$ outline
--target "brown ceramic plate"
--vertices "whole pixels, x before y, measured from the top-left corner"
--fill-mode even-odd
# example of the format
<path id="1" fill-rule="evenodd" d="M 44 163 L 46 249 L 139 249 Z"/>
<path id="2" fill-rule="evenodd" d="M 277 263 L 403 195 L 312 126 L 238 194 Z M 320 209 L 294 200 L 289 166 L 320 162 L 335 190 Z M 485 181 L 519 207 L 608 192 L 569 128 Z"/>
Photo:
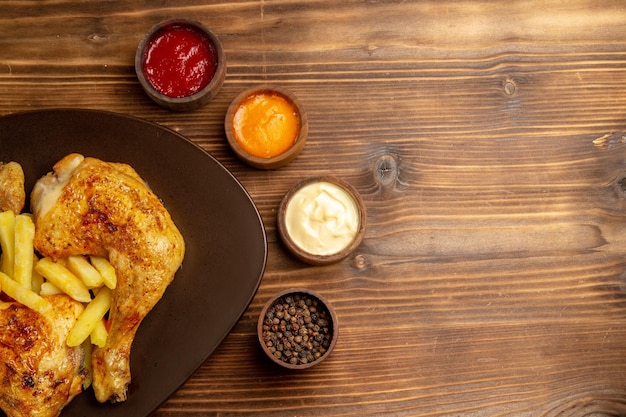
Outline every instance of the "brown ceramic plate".
<path id="1" fill-rule="evenodd" d="M 203 150 L 173 131 L 137 118 L 99 111 L 63 109 L 19 113 L 0 117 L 0 161 L 18 161 L 25 170 L 27 193 L 38 178 L 50 171 L 55 162 L 67 153 L 76 152 L 106 160 L 131 164 L 163 201 L 186 240 L 187 248 L 184 263 L 164 296 L 140 327 L 132 349 L 131 361 L 132 379 L 128 400 L 118 405 L 98 404 L 91 390 L 79 395 L 62 413 L 62 417 L 78 416 L 105 417 L 147 416 L 181 386 L 218 346 L 243 314 L 256 292 L 264 271 L 267 254 L 267 240 L 260 215 L 245 189 L 230 172 Z"/>

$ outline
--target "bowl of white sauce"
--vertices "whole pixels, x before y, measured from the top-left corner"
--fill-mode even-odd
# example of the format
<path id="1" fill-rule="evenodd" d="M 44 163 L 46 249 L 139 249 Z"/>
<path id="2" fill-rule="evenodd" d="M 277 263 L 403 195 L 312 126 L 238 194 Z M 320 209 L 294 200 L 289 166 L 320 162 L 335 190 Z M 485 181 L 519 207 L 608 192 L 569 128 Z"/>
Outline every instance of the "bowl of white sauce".
<path id="1" fill-rule="evenodd" d="M 362 198 L 356 190 L 347 182 L 333 176 L 319 176 L 305 179 L 296 184 L 284 197 L 280 205 L 278 215 L 278 231 L 283 242 L 291 254 L 300 260 L 312 265 L 322 265 L 337 262 L 345 258 L 357 248 L 362 240 L 366 224 L 366 213 Z"/>

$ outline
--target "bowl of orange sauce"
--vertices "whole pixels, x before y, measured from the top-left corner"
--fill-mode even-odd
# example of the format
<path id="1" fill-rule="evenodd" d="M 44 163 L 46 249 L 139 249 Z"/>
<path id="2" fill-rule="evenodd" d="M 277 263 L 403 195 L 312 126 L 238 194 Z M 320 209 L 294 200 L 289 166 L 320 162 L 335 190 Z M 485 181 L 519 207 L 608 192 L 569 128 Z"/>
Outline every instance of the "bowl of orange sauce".
<path id="1" fill-rule="evenodd" d="M 230 146 L 239 159 L 253 167 L 261 169 L 275 169 L 286 165 L 296 158 L 304 147 L 308 132 L 308 124 L 306 115 L 297 97 L 287 89 L 277 86 L 264 84 L 243 91 L 232 101 L 227 111 L 225 119 L 225 133 Z"/>

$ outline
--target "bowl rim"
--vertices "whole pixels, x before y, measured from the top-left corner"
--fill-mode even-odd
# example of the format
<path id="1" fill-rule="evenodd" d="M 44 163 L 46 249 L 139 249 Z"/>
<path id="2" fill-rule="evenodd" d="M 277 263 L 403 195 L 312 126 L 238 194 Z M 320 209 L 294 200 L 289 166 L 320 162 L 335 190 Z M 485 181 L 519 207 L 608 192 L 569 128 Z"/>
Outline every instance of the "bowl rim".
<path id="1" fill-rule="evenodd" d="M 262 308 L 257 323 L 257 337 L 262 350 L 271 361 L 287 369 L 298 370 L 306 369 L 318 364 L 327 358 L 334 349 L 339 335 L 337 315 L 334 308 L 327 299 L 317 292 L 308 288 L 300 287 L 293 287 L 278 292 L 270 296 Z M 280 298 L 287 295 L 296 293 L 305 294 L 310 297 L 318 299 L 324 306 L 330 315 L 332 330 L 332 334 L 330 344 L 326 352 L 317 359 L 306 364 L 302 364 L 294 365 L 278 359 L 271 353 L 263 340 L 263 327 L 265 316 L 270 307 Z"/>
<path id="2" fill-rule="evenodd" d="M 319 176 L 314 176 L 303 179 L 290 188 L 281 201 L 277 215 L 277 227 L 281 240 L 291 254 L 299 260 L 312 265 L 325 265 L 335 263 L 349 256 L 361 243 L 364 236 L 367 223 L 367 211 L 363 200 L 359 192 L 348 182 L 335 176 L 329 175 L 321 175 Z M 287 231 L 286 222 L 286 210 L 289 203 L 294 194 L 303 187 L 316 182 L 328 182 L 338 186 L 345 190 L 353 199 L 359 211 L 359 227 L 353 240 L 347 247 L 336 253 L 327 255 L 320 255 L 312 254 L 300 248 L 293 240 Z"/>
<path id="3" fill-rule="evenodd" d="M 308 136 L 308 119 L 305 111 L 299 98 L 287 88 L 270 83 L 263 83 L 245 89 L 238 94 L 231 102 L 227 110 L 224 121 L 224 129 L 227 140 L 231 148 L 238 158 L 249 165 L 256 168 L 263 169 L 276 169 L 285 166 L 293 160 L 300 154 L 304 147 Z M 294 144 L 286 151 L 276 156 L 269 158 L 264 158 L 253 155 L 244 150 L 237 142 L 233 133 L 233 120 L 235 113 L 245 99 L 254 95 L 263 93 L 274 93 L 280 95 L 288 100 L 294 107 L 298 113 L 300 125 L 298 136 Z"/>
<path id="4" fill-rule="evenodd" d="M 136 50 L 134 63 L 136 76 L 146 93 L 158 104 L 173 110 L 190 110 L 201 106 L 215 97 L 225 81 L 227 64 L 224 50 L 220 40 L 215 33 L 202 23 L 196 20 L 187 18 L 172 18 L 157 23 L 153 25 L 140 41 Z M 146 48 L 155 35 L 164 30 L 174 26 L 180 26 L 193 28 L 205 37 L 215 48 L 217 56 L 217 65 L 215 73 L 209 83 L 200 90 L 193 94 L 182 97 L 172 97 L 159 92 L 147 78 L 144 69 L 144 57 Z"/>

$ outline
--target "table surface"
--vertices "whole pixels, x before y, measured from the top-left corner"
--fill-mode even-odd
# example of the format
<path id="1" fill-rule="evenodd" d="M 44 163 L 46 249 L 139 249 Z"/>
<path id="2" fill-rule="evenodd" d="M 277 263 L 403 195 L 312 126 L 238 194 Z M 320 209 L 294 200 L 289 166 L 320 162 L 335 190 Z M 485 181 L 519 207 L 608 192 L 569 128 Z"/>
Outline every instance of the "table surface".
<path id="1" fill-rule="evenodd" d="M 0 3 L 0 115 L 26 110 L 68 107 L 98 109 L 133 115 L 173 129 L 204 148 L 240 179 L 259 209 L 268 234 L 267 269 L 255 298 L 223 343 L 178 391 L 160 406 L 154 416 L 418 416 L 626 416 L 626 6 L 622 0 L 522 1 L 513 2 L 430 0 L 420 1 L 207 1 L 65 0 L 28 2 L 9 0 Z M 228 59 L 228 76 L 218 96 L 200 110 L 178 114 L 159 107 L 144 94 L 134 74 L 133 55 L 142 35 L 155 23 L 171 17 L 195 18 L 216 31 Z M 348 259 L 329 266 L 311 267 L 294 260 L 281 245 L 275 226 L 277 207 L 283 195 L 297 180 L 317 174 L 332 174 L 349 182 L 361 193 L 368 211 L 368 227 L 362 244 Z M 272 171 L 255 170 L 239 162 L 226 144 L 222 121 L 229 103 L 244 88 L 267 82 L 282 85 L 298 96 L 308 112 L 309 139 L 303 153 L 287 167 Z M 292 286 L 317 290 L 335 305 L 340 324 L 340 337 L 332 355 L 320 365 L 299 373 L 283 372 L 263 360 L 255 336 L 256 317 L 271 294 Z"/>

